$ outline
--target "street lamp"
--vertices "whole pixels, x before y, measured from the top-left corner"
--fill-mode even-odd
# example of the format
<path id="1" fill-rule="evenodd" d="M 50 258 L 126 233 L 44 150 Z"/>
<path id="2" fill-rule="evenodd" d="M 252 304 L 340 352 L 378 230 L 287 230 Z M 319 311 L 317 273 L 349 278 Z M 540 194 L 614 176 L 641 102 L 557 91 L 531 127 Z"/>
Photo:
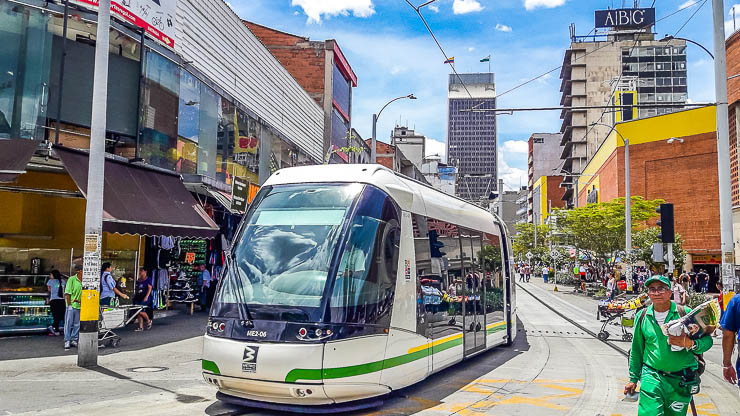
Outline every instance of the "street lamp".
<path id="1" fill-rule="evenodd" d="M 714 56 L 709 50 L 699 43 L 689 39 L 681 37 L 677 37 L 669 35 L 665 35 L 664 39 L 660 39 L 660 41 L 681 40 L 691 43 L 699 47 L 704 50 L 707 54 L 709 54 L 712 59 L 714 59 Z"/>
<path id="2" fill-rule="evenodd" d="M 386 103 L 377 114 L 373 114 L 372 138 L 371 143 L 371 163 L 377 163 L 376 134 L 376 130 L 377 120 L 384 109 L 390 104 L 395 101 L 406 98 L 414 100 L 417 99 L 412 92 L 411 94 L 405 96 L 401 96 L 393 99 Z"/>

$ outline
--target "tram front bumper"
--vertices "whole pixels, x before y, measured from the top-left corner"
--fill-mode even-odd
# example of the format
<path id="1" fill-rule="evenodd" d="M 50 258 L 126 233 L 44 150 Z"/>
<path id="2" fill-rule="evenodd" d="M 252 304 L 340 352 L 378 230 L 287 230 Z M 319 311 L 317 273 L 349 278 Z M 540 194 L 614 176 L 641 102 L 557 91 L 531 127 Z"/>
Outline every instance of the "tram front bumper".
<path id="1" fill-rule="evenodd" d="M 304 384 L 288 383 L 265 381 L 218 375 L 204 372 L 203 376 L 206 382 L 217 386 L 221 393 L 231 396 L 254 401 L 278 403 L 292 405 L 322 405 L 332 404 L 336 402 L 327 396 L 322 384 Z"/>

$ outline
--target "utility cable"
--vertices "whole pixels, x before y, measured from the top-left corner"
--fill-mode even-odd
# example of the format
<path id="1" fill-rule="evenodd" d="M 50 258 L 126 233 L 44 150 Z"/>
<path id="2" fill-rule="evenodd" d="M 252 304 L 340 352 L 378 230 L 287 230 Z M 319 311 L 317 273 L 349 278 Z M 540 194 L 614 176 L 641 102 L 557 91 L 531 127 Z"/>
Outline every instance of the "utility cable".
<path id="1" fill-rule="evenodd" d="M 676 37 L 681 30 L 686 26 L 701 9 L 707 2 L 707 0 L 704 0 L 696 9 L 693 13 L 684 23 L 675 33 L 673 36 Z"/>
<path id="2" fill-rule="evenodd" d="M 449 58 L 438 40 L 420 11 L 420 8 L 431 2 L 427 2 L 418 7 L 414 6 L 409 0 L 405 0 L 408 5 L 415 11 L 420 18 L 427 30 L 442 53 L 446 62 Z M 464 88 L 470 98 L 473 99 L 472 95 L 469 91 L 467 87 L 462 79 L 456 70 L 453 61 L 450 65 L 454 73 Z"/>

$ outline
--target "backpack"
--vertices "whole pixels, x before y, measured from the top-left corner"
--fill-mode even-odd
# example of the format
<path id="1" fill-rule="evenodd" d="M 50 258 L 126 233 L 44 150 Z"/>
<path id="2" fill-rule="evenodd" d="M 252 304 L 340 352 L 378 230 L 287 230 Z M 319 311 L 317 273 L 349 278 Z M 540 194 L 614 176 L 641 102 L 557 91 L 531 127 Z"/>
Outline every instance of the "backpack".
<path id="1" fill-rule="evenodd" d="M 706 362 L 704 358 L 703 353 L 699 354 L 693 353 L 698 365 L 697 373 L 700 377 L 704 373 L 706 366 Z M 685 307 L 681 305 L 677 305 L 677 311 L 682 319 L 686 314 Z M 634 328 L 638 328 L 641 324 L 644 317 L 646 313 L 646 309 L 645 308 L 638 318 L 637 324 Z"/>

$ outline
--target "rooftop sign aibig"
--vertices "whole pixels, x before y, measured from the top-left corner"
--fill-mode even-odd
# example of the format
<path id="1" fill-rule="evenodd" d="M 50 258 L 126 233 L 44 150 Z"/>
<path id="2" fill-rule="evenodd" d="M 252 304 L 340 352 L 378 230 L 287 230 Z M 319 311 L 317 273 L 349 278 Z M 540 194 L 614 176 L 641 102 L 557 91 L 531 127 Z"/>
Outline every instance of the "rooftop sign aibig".
<path id="1" fill-rule="evenodd" d="M 643 28 L 651 26 L 655 23 L 655 8 L 632 8 L 630 9 L 621 9 L 599 10 L 595 11 L 595 28 Z"/>

